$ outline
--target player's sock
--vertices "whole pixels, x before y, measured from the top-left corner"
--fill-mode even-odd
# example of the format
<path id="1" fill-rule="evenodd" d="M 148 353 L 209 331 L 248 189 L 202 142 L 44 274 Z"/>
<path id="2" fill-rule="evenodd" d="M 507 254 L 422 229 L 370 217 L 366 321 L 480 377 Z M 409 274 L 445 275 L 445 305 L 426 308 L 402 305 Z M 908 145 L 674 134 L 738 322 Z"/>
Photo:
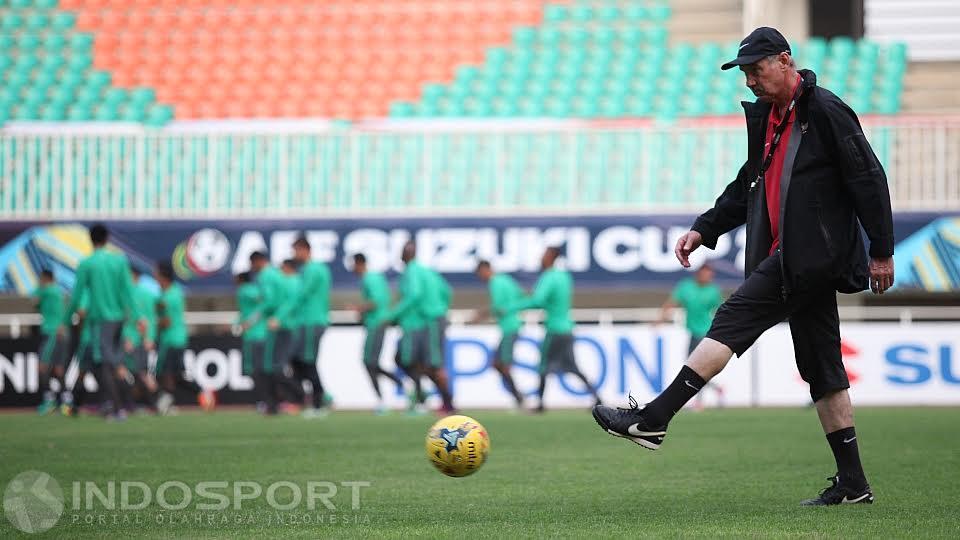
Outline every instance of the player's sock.
<path id="1" fill-rule="evenodd" d="M 108 361 L 102 361 L 98 370 L 95 370 L 98 385 L 105 390 L 106 394 L 105 406 L 105 410 L 108 415 L 112 415 L 115 411 L 115 407 L 119 407 L 122 403 L 119 397 L 113 366 Z"/>
<path id="2" fill-rule="evenodd" d="M 399 387 L 403 386 L 402 378 L 391 372 L 385 370 L 379 366 L 376 366 L 376 372 L 378 375 L 382 375 L 388 378 L 392 381 Z"/>
<path id="3" fill-rule="evenodd" d="M 593 397 L 596 404 L 600 404 L 601 401 L 596 391 L 593 386 L 579 370 L 575 370 L 571 372 L 573 375 L 581 380 Z"/>
<path id="4" fill-rule="evenodd" d="M 305 372 L 306 379 L 310 381 L 312 390 L 312 396 L 311 394 L 313 408 L 318 409 L 322 407 L 325 393 L 324 388 L 319 378 L 319 375 L 315 366 L 307 364 Z"/>
<path id="5" fill-rule="evenodd" d="M 833 453 L 841 481 L 847 483 L 855 489 L 864 488 L 867 483 L 860 459 L 855 428 L 851 426 L 829 433 L 826 437 Z"/>
<path id="6" fill-rule="evenodd" d="M 523 399 L 519 392 L 517 390 L 511 375 L 508 373 L 502 373 L 502 379 L 505 386 L 508 391 L 514 398 L 518 405 L 522 405 Z"/>
<path id="7" fill-rule="evenodd" d="M 365 365 L 366 370 L 370 379 L 371 383 L 376 394 L 378 399 L 382 401 L 382 395 L 378 379 L 378 376 L 381 370 L 378 366 Z"/>
<path id="8" fill-rule="evenodd" d="M 643 409 L 643 416 L 654 426 L 665 426 L 682 407 L 704 387 L 707 382 L 688 366 L 683 366 L 676 378 L 666 389 Z"/>
<path id="9" fill-rule="evenodd" d="M 540 375 L 538 390 L 538 395 L 539 401 L 538 405 L 537 410 L 541 412 L 545 410 L 544 399 L 544 394 L 546 382 L 547 373 L 543 371 Z"/>

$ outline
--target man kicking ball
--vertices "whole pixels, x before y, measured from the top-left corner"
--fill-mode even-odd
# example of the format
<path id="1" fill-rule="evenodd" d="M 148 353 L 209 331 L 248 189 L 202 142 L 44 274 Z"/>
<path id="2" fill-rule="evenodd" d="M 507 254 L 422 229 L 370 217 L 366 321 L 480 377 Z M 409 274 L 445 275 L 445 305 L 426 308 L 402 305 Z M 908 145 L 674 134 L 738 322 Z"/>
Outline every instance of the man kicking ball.
<path id="1" fill-rule="evenodd" d="M 674 251 L 682 266 L 690 267 L 689 255 L 701 245 L 713 249 L 721 235 L 746 223 L 745 282 L 720 307 L 709 330 L 669 388 L 641 409 L 631 397 L 631 409 L 595 407 L 592 415 L 604 430 L 654 451 L 662 445 L 671 418 L 726 366 L 734 352 L 740 357 L 766 329 L 788 319 L 799 373 L 806 382 L 839 470 L 818 497 L 803 502 L 804 506 L 873 502 L 874 497 L 861 466 L 846 373 L 841 358 L 837 292 L 852 293 L 869 288 L 881 295 L 894 281 L 893 255 L 894 243 L 890 197 L 883 168 L 865 138 L 855 113 L 833 93 L 818 86 L 814 72 L 796 69 L 787 40 L 774 28 L 758 28 L 742 41 L 737 58 L 721 68 L 740 67 L 758 102 L 745 104 L 749 149 L 746 163 L 709 210 L 698 218 L 690 231 L 681 236 Z M 869 264 L 860 231 L 861 225 L 870 241 Z"/>

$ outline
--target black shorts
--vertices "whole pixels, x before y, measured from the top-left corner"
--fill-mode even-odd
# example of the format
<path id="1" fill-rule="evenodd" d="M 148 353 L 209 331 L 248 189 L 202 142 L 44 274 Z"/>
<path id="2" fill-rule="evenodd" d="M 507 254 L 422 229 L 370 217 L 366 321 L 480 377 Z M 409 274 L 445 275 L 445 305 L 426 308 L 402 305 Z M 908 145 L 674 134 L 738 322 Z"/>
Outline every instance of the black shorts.
<path id="1" fill-rule="evenodd" d="M 285 329 L 281 328 L 268 333 L 268 353 L 270 353 L 271 367 L 272 372 L 283 373 L 289 365 L 294 355 L 294 347 L 296 347 L 299 336 L 297 330 Z"/>
<path id="2" fill-rule="evenodd" d="M 157 375 L 166 374 L 178 375 L 185 372 L 184 357 L 185 349 L 178 347 L 171 347 L 161 345 L 158 351 L 156 370 Z"/>
<path id="3" fill-rule="evenodd" d="M 435 325 L 429 324 L 426 327 L 411 331 L 404 331 L 400 344 L 401 351 L 400 356 L 403 369 L 419 367 L 432 368 L 439 368 L 443 366 L 443 360 L 442 353 L 439 347 L 440 342 L 437 336 Z"/>
<path id="4" fill-rule="evenodd" d="M 68 344 L 68 340 L 55 333 L 43 335 L 41 340 L 39 354 L 39 360 L 42 365 L 47 365 L 52 367 L 65 366 Z"/>
<path id="5" fill-rule="evenodd" d="M 740 356 L 769 328 L 785 320 L 789 321 L 799 375 L 809 384 L 812 400 L 817 401 L 829 392 L 849 388 L 849 382 L 841 359 L 839 321 L 835 290 L 828 286 L 813 290 L 793 291 L 785 301 L 782 296 L 782 278 L 779 253 L 775 253 L 760 263 L 734 294 L 721 305 L 706 336 L 727 346 Z"/>
<path id="6" fill-rule="evenodd" d="M 575 361 L 574 352 L 574 336 L 571 334 L 556 334 L 548 332 L 544 338 L 541 348 L 541 363 L 540 367 L 541 373 L 547 373 L 552 372 L 557 373 L 574 372 L 578 371 Z"/>
<path id="7" fill-rule="evenodd" d="M 83 324 L 90 324 L 91 345 L 94 362 L 98 364 L 102 362 L 108 363 L 114 366 L 119 366 L 124 359 L 125 354 L 122 348 L 122 340 L 121 338 L 123 321 L 100 321 L 98 322 L 86 322 Z"/>
<path id="8" fill-rule="evenodd" d="M 242 370 L 245 375 L 252 375 L 256 373 L 262 373 L 264 370 L 264 363 L 266 355 L 266 341 L 260 341 L 244 340 L 242 344 Z"/>
<path id="9" fill-rule="evenodd" d="M 136 346 L 133 350 L 125 355 L 125 365 L 129 371 L 136 374 L 148 372 L 148 353 L 144 346 L 141 344 Z"/>

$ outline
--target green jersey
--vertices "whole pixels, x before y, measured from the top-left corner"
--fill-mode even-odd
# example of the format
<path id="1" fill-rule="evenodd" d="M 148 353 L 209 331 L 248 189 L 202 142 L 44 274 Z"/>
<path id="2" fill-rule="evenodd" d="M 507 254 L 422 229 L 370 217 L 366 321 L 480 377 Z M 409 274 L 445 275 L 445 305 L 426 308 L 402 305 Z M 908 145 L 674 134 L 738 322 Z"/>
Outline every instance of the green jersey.
<path id="1" fill-rule="evenodd" d="M 89 292 L 89 306 L 85 315 L 90 322 L 114 321 L 122 321 L 133 311 L 132 300 L 132 280 L 127 259 L 123 254 L 112 252 L 102 248 L 98 248 L 77 266 L 73 298 L 78 298 Z M 77 306 L 74 300 L 64 317 L 69 318 L 76 310 Z M 64 320 L 69 325 L 69 319 Z"/>
<path id="2" fill-rule="evenodd" d="M 161 316 L 169 319 L 169 325 L 159 333 L 159 343 L 169 348 L 181 348 L 186 347 L 188 339 L 185 318 L 185 299 L 182 287 L 178 284 L 174 283 L 161 293 L 158 304 L 158 309 Z"/>
<path id="3" fill-rule="evenodd" d="M 442 275 L 434 270 L 425 268 L 427 277 L 426 284 L 422 301 L 422 310 L 425 316 L 429 319 L 434 319 L 446 316 L 449 309 L 452 298 L 452 290 L 448 282 L 444 279 Z"/>
<path id="4" fill-rule="evenodd" d="M 723 301 L 720 288 L 712 283 L 701 285 L 692 278 L 686 278 L 680 282 L 672 292 L 671 299 L 686 311 L 686 327 L 694 338 L 703 338 L 709 330 L 715 313 Z"/>
<path id="5" fill-rule="evenodd" d="M 364 325 L 369 329 L 375 328 L 383 322 L 389 308 L 391 296 L 389 285 L 386 279 L 382 273 L 367 271 L 363 276 L 361 280 L 362 294 L 363 300 L 373 306 L 363 316 Z"/>
<path id="6" fill-rule="evenodd" d="M 239 322 L 242 324 L 251 324 L 243 334 L 243 340 L 248 341 L 264 341 L 267 336 L 267 322 L 265 318 L 256 315 L 258 307 L 262 301 L 263 296 L 259 286 L 253 283 L 245 283 L 238 288 L 237 293 L 237 301 L 239 313 Z"/>
<path id="7" fill-rule="evenodd" d="M 330 292 L 332 280 L 330 271 L 328 266 L 322 262 L 310 261 L 303 266 L 299 279 L 300 287 L 297 293 L 288 298 L 277 313 L 277 318 L 283 320 L 293 315 L 299 315 L 303 324 L 313 326 L 327 326 L 329 322 L 329 312 Z"/>
<path id="8" fill-rule="evenodd" d="M 299 328 L 303 323 L 303 314 L 300 309 L 291 309 L 298 304 L 303 295 L 302 281 L 299 275 L 295 274 L 283 274 L 282 300 L 280 306 L 274 316 L 279 320 L 281 328 L 289 330 Z"/>
<path id="9" fill-rule="evenodd" d="M 267 320 L 274 316 L 281 306 L 286 298 L 287 285 L 284 276 L 280 270 L 272 266 L 266 266 L 257 273 L 256 282 L 260 289 L 262 296 L 262 300 L 260 305 L 255 314 L 265 320 Z"/>
<path id="10" fill-rule="evenodd" d="M 572 332 L 574 324 L 569 314 L 573 292 L 573 279 L 569 272 L 555 268 L 550 268 L 542 273 L 535 286 L 532 296 L 517 303 L 509 311 L 518 311 L 523 309 L 540 308 L 546 312 L 545 328 L 548 333 L 564 334 Z"/>
<path id="11" fill-rule="evenodd" d="M 54 335 L 64 322 L 64 313 L 65 309 L 64 296 L 63 292 L 57 284 L 53 283 L 48 285 L 38 287 L 34 293 L 38 303 L 37 307 L 42 318 L 41 331 L 43 335 Z"/>
<path id="12" fill-rule="evenodd" d="M 137 327 L 137 320 L 145 320 L 147 325 L 146 332 L 146 337 L 152 341 L 156 339 L 156 330 L 157 296 L 145 287 L 135 287 L 133 291 L 133 316 L 127 319 L 123 328 L 123 337 L 128 340 L 135 346 L 141 345 L 143 337 Z"/>
<path id="13" fill-rule="evenodd" d="M 509 307 L 523 299 L 524 293 L 517 281 L 507 274 L 496 274 L 489 279 L 489 289 L 491 301 L 491 312 L 504 335 L 518 332 L 522 325 L 521 319 L 516 311 L 509 311 Z"/>
<path id="14" fill-rule="evenodd" d="M 418 330 L 426 326 L 427 319 L 422 306 L 431 278 L 428 270 L 413 259 L 406 266 L 400 279 L 399 286 L 400 300 L 387 314 L 386 320 L 395 320 L 404 331 L 411 331 Z"/>

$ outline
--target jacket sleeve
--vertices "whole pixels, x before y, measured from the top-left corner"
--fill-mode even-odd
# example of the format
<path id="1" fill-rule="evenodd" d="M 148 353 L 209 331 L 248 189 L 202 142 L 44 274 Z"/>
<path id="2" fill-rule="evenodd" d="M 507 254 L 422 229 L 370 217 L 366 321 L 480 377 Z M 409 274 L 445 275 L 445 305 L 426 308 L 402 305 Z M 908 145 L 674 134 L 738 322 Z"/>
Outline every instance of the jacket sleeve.
<path id="1" fill-rule="evenodd" d="M 537 283 L 531 295 L 527 297 L 514 302 L 504 307 L 504 312 L 509 313 L 530 309 L 540 308 L 544 308 L 551 294 L 553 286 L 552 280 L 541 278 Z"/>
<path id="2" fill-rule="evenodd" d="M 72 316 L 78 309 L 86 309 L 85 298 L 88 285 L 87 280 L 87 265 L 82 262 L 78 265 L 75 277 L 74 289 L 71 296 L 71 300 L 64 315 L 63 324 L 69 327 L 72 323 Z"/>
<path id="3" fill-rule="evenodd" d="M 416 307 L 420 301 L 423 294 L 423 285 L 419 275 L 414 272 L 404 273 L 402 280 L 402 296 L 400 300 L 388 313 L 384 319 L 387 320 L 394 320 L 404 315 L 407 311 Z"/>
<path id="4" fill-rule="evenodd" d="M 853 202 L 857 216 L 870 241 L 869 253 L 871 257 L 892 257 L 894 252 L 893 222 L 890 197 L 886 176 L 880 163 L 863 133 L 855 112 L 840 100 L 824 102 L 825 119 L 829 126 L 829 134 L 833 139 L 831 147 L 836 149 L 836 154 L 841 170 L 843 187 Z"/>
<path id="5" fill-rule="evenodd" d="M 695 222 L 691 229 L 701 234 L 702 238 L 702 245 L 713 250 L 720 236 L 746 222 L 748 193 L 744 187 L 747 173 L 747 166 L 745 162 L 741 167 L 735 180 L 730 183 L 716 200 L 714 207 L 700 215 Z"/>

